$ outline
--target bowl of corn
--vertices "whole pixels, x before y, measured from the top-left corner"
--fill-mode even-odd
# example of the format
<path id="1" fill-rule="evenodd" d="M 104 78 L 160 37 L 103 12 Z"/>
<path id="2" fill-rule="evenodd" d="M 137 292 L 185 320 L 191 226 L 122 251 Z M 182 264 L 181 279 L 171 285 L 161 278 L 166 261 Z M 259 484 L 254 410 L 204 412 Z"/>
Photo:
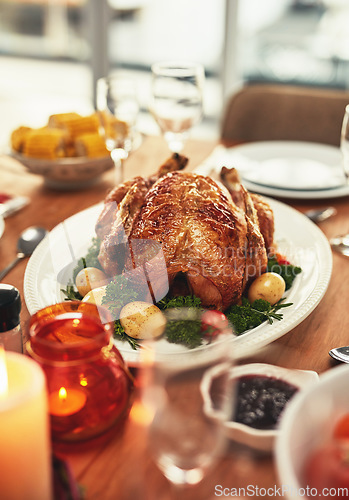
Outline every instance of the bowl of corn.
<path id="1" fill-rule="evenodd" d="M 100 120 L 97 112 L 86 116 L 73 112 L 50 115 L 46 125 L 35 129 L 25 126 L 19 127 L 11 133 L 11 155 L 20 162 L 32 173 L 43 176 L 46 186 L 56 189 L 81 189 L 89 186 L 99 180 L 104 172 L 113 166 L 113 162 L 106 147 L 104 138 L 100 131 Z M 120 132 L 120 122 L 118 128 Z"/>

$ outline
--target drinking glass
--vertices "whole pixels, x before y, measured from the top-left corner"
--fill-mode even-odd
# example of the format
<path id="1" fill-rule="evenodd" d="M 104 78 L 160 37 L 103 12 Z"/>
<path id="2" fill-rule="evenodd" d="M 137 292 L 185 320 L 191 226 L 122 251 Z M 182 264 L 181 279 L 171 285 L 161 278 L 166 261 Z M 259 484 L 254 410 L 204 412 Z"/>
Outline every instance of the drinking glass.
<path id="1" fill-rule="evenodd" d="M 135 125 L 139 110 L 139 104 L 137 96 L 137 87 L 135 81 L 116 75 L 100 78 L 97 82 L 97 109 L 99 113 L 100 122 L 102 133 L 105 139 L 106 146 L 114 162 L 117 182 L 123 182 L 124 178 L 124 163 L 131 151 Z"/>
<path id="2" fill-rule="evenodd" d="M 223 423 L 230 418 L 233 410 L 233 394 L 232 381 L 229 374 L 232 364 L 231 350 L 233 337 L 228 322 L 224 322 L 215 325 L 204 344 L 198 347 L 190 349 L 160 340 L 146 343 L 142 352 L 141 389 L 143 403 L 151 416 L 151 423 L 149 427 L 149 451 L 156 464 L 175 489 L 182 489 L 188 486 L 197 484 L 203 479 L 205 474 L 216 462 L 223 452 L 226 439 Z M 201 329 L 204 322 L 203 312 L 196 309 L 179 308 L 166 310 L 166 329 Z M 211 371 L 215 369 L 215 376 L 211 377 Z"/>
<path id="3" fill-rule="evenodd" d="M 345 109 L 341 132 L 341 137 L 340 146 L 342 154 L 342 164 L 346 182 L 348 185 L 349 181 L 349 105 L 347 105 Z"/>
<path id="4" fill-rule="evenodd" d="M 192 64 L 172 62 L 164 62 L 152 64 L 152 92 L 150 109 L 162 132 L 168 144 L 170 150 L 174 152 L 180 152 L 183 147 L 184 140 L 191 128 L 201 120 L 203 112 L 203 90 L 205 77 L 203 65 L 197 64 Z"/>

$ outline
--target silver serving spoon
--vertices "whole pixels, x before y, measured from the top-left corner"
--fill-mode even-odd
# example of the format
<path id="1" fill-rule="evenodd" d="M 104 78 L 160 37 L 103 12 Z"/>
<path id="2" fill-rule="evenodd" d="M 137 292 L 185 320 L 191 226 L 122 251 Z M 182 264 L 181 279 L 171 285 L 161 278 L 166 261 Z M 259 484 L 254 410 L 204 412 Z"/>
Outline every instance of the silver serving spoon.
<path id="1" fill-rule="evenodd" d="M 342 347 L 334 348 L 329 351 L 329 355 L 333 358 L 337 360 L 345 363 L 349 363 L 349 346 L 344 346 Z"/>
<path id="2" fill-rule="evenodd" d="M 16 264 L 26 257 L 31 255 L 39 243 L 40 243 L 47 233 L 47 230 L 41 227 L 29 227 L 21 234 L 18 240 L 17 245 L 17 255 L 15 259 L 6 267 L 0 272 L 0 281 L 6 276 L 8 272 L 14 268 Z"/>
<path id="3" fill-rule="evenodd" d="M 325 221 L 325 220 L 334 215 L 338 212 L 337 211 L 334 207 L 330 206 L 325 208 L 310 210 L 305 212 L 305 215 L 311 220 L 316 223 Z"/>

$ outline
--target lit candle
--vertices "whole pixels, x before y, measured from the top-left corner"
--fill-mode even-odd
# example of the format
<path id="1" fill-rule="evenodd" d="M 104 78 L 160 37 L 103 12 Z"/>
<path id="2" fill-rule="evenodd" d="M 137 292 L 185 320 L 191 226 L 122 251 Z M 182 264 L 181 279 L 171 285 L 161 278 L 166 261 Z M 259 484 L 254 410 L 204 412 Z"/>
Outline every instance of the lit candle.
<path id="1" fill-rule="evenodd" d="M 44 374 L 39 365 L 25 355 L 11 352 L 5 352 L 0 346 L 0 469 L 1 473 L 0 490 L 0 498 L 15 500 L 48 500 L 52 499 L 51 480 L 51 463 L 50 440 L 46 387 Z"/>
<path id="2" fill-rule="evenodd" d="M 66 389 L 65 387 L 61 387 L 58 391 L 52 392 L 49 396 L 49 410 L 51 415 L 56 416 L 67 416 L 72 415 L 76 413 L 81 410 L 84 406 L 86 401 L 86 396 L 83 391 L 76 389 Z"/>

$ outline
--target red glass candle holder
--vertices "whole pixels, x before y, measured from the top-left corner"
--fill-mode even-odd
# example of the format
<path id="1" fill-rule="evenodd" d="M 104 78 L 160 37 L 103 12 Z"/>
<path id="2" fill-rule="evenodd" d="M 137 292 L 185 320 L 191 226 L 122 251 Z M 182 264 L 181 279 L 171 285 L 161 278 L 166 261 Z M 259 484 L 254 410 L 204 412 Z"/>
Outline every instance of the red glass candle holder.
<path id="1" fill-rule="evenodd" d="M 108 320 L 107 311 L 103 312 L 93 304 L 72 301 L 57 304 L 44 308 L 32 316 L 29 326 L 30 339 L 27 348 L 28 354 L 41 365 L 46 375 L 48 391 L 52 438 L 53 442 L 64 443 L 80 442 L 98 437 L 123 421 L 128 414 L 131 405 L 133 382 L 121 355 L 112 342 L 112 325 Z"/>

